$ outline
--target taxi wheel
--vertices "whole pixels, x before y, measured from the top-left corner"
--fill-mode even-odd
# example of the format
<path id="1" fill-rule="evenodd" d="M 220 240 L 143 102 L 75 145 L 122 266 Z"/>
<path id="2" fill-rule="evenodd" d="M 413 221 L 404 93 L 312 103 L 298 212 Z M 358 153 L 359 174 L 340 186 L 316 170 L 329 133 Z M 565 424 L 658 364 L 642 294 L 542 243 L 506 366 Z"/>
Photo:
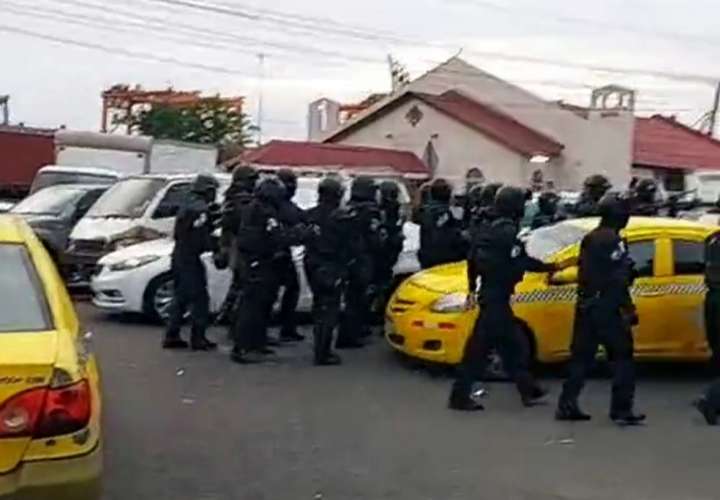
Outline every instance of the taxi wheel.
<path id="1" fill-rule="evenodd" d="M 144 297 L 144 313 L 153 320 L 162 323 L 166 323 L 169 317 L 169 311 L 173 296 L 173 282 L 171 274 L 167 273 L 156 277 L 148 284 Z"/>

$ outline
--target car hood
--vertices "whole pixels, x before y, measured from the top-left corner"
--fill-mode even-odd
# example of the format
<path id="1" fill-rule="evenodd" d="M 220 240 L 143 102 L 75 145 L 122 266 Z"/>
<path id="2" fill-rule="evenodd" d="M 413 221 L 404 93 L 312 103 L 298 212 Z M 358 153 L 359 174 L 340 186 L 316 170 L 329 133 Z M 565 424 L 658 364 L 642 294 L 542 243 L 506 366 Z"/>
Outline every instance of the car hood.
<path id="1" fill-rule="evenodd" d="M 22 218 L 25 222 L 31 226 L 39 225 L 43 225 L 49 223 L 54 223 L 63 222 L 61 217 L 49 214 L 26 214 L 18 213 L 14 215 L 16 215 Z"/>
<path id="2" fill-rule="evenodd" d="M 99 265 L 109 265 L 121 262 L 131 258 L 141 257 L 150 255 L 165 256 L 171 256 L 174 246 L 174 240 L 167 238 L 163 238 L 144 242 L 119 249 L 106 255 L 99 260 Z"/>
<path id="3" fill-rule="evenodd" d="M 411 277 L 407 283 L 423 289 L 441 294 L 459 292 L 467 293 L 466 262 L 459 262 L 440 266 L 419 272 Z"/>
<path id="4" fill-rule="evenodd" d="M 114 218 L 92 218 L 84 217 L 75 226 L 71 234 L 71 239 L 82 240 L 111 240 L 116 236 L 125 232 L 138 225 L 139 221 L 136 219 Z"/>

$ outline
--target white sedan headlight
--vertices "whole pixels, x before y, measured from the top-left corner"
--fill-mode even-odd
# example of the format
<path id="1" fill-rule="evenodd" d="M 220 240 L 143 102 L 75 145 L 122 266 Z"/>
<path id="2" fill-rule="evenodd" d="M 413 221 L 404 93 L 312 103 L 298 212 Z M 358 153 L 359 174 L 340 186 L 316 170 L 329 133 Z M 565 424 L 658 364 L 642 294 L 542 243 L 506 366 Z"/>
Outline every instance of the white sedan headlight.
<path id="1" fill-rule="evenodd" d="M 111 271 L 124 271 L 134 269 L 148 264 L 160 259 L 160 256 L 154 255 L 148 255 L 146 256 L 134 257 L 126 259 L 126 260 L 111 264 L 108 266 Z"/>
<path id="2" fill-rule="evenodd" d="M 454 313 L 463 312 L 467 310 L 466 300 L 467 302 L 467 295 L 463 293 L 457 292 L 456 293 L 446 294 L 432 304 L 431 309 L 433 312 L 442 313 Z"/>

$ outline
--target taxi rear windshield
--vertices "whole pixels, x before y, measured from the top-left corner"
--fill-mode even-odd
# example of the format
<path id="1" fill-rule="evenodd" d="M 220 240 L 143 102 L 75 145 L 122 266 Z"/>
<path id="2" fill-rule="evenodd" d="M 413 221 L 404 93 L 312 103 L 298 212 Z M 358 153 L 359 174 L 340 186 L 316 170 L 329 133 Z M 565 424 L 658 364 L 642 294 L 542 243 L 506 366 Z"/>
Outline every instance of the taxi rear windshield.
<path id="1" fill-rule="evenodd" d="M 0 244 L 0 333 L 42 331 L 52 329 L 49 310 L 40 280 L 26 247 L 19 244 Z"/>

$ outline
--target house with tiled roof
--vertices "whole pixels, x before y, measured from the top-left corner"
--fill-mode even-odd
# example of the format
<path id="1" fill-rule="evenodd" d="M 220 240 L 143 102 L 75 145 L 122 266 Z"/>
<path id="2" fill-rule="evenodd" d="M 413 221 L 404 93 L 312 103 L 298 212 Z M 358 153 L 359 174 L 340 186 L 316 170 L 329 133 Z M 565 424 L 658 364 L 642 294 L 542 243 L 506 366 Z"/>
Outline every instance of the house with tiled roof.
<path id="1" fill-rule="evenodd" d="M 593 91 L 591 105 L 581 113 L 555 102 L 551 102 L 473 66 L 458 57 L 454 57 L 341 123 L 331 120 L 316 121 L 338 125 L 324 132 L 322 139 L 325 143 L 392 149 L 412 152 L 425 163 L 434 176 L 442 176 L 461 186 L 468 172 L 481 172 L 486 179 L 519 185 L 543 185 L 550 182 L 560 189 L 578 189 L 586 176 L 596 173 L 605 173 L 615 185 L 628 185 L 633 161 L 634 92 L 613 85 Z"/>

